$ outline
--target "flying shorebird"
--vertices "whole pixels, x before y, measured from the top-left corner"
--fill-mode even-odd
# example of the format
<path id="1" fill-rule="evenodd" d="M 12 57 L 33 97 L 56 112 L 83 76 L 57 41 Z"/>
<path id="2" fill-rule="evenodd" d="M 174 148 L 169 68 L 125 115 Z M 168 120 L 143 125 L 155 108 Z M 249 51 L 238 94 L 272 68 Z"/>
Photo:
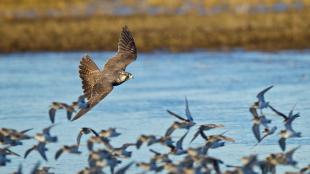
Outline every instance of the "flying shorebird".
<path id="1" fill-rule="evenodd" d="M 211 148 L 213 149 L 224 146 L 225 144 L 225 142 L 234 142 L 236 141 L 232 138 L 223 135 L 228 131 L 226 131 L 222 133 L 217 135 L 211 135 L 207 136 L 204 132 L 201 133 L 201 137 L 205 139 L 206 142 L 204 147 L 201 151 L 202 154 L 205 155 L 206 155 L 209 149 Z"/>
<path id="2" fill-rule="evenodd" d="M 81 60 L 79 68 L 80 77 L 82 80 L 82 87 L 84 91 L 84 95 L 88 100 L 86 108 L 82 108 L 74 117 L 72 120 L 73 121 L 81 117 L 90 110 L 102 100 L 113 90 L 113 86 L 117 86 L 123 83 L 128 80 L 133 78 L 132 74 L 125 71 L 126 67 L 132 62 L 136 60 L 137 56 L 137 51 L 135 43 L 131 33 L 126 25 L 122 30 L 118 44 L 118 50 L 115 56 L 109 59 L 105 65 L 103 70 L 100 70 L 90 57 L 86 56 Z"/>
<path id="3" fill-rule="evenodd" d="M 293 114 L 294 107 L 291 111 L 290 111 L 288 115 L 286 115 L 278 111 L 274 108 L 271 106 L 268 107 L 270 108 L 278 115 L 282 117 L 283 117 L 284 121 L 285 128 L 290 131 L 295 132 L 292 127 L 292 123 L 296 118 L 300 117 L 299 113 L 295 114 Z"/>
<path id="4" fill-rule="evenodd" d="M 137 149 L 141 149 L 139 148 L 141 147 L 143 143 L 147 143 L 148 147 L 149 146 L 157 142 L 158 141 L 156 137 L 153 135 L 146 135 L 142 134 L 142 136 L 141 134 L 136 143 L 136 145 Z"/>
<path id="5" fill-rule="evenodd" d="M 56 122 L 55 121 L 56 111 L 59 110 L 66 109 L 67 113 L 67 119 L 70 120 L 71 120 L 71 119 L 73 112 L 76 112 L 74 107 L 75 105 L 74 101 L 72 105 L 65 104 L 67 103 L 57 102 L 52 102 L 52 103 L 49 110 L 49 117 L 52 123 Z"/>
<path id="6" fill-rule="evenodd" d="M 249 110 L 251 113 L 253 117 L 252 122 L 253 122 L 252 131 L 254 135 L 258 142 L 262 141 L 261 140 L 260 131 L 260 126 L 261 124 L 266 128 L 264 129 L 268 129 L 268 124 L 272 123 L 271 122 L 271 120 L 266 118 L 264 115 L 259 116 L 257 112 L 257 108 L 256 110 L 255 106 L 251 106 Z"/>
<path id="7" fill-rule="evenodd" d="M 7 162 L 11 162 L 11 160 L 6 158 L 7 155 L 11 155 L 20 156 L 20 155 L 10 150 L 9 147 L 3 147 L 5 148 L 0 148 L 0 166 L 5 166 Z"/>
<path id="8" fill-rule="evenodd" d="M 266 102 L 265 100 L 265 96 L 264 98 L 265 93 L 271 89 L 272 87 L 273 89 L 273 85 L 271 86 L 270 86 L 258 93 L 256 97 L 257 97 L 258 101 L 254 103 L 254 105 L 258 110 L 259 108 L 262 114 L 262 109 L 267 108 L 269 106 L 269 102 Z"/>
<path id="9" fill-rule="evenodd" d="M 106 130 L 102 130 L 99 132 L 99 136 L 101 137 L 108 138 L 118 137 L 116 136 L 122 135 L 115 129 L 117 128 L 110 128 Z"/>
<path id="10" fill-rule="evenodd" d="M 96 136 L 98 137 L 99 135 L 96 131 L 90 128 L 84 127 L 82 128 L 81 128 L 79 133 L 77 137 L 77 144 L 79 147 L 80 143 L 80 142 L 82 135 L 92 133 Z"/>
<path id="11" fill-rule="evenodd" d="M 254 146 L 258 145 L 262 140 L 266 138 L 266 137 L 271 135 L 274 134 L 277 129 L 277 126 L 275 126 L 271 128 L 264 128 L 266 129 L 262 132 L 264 133 L 262 137 L 260 139 Z"/>
<path id="12" fill-rule="evenodd" d="M 32 138 L 30 136 L 26 134 L 29 131 L 33 129 L 27 129 L 22 131 L 18 131 L 14 129 L 4 128 L 0 128 L 0 144 L 8 145 L 13 146 L 21 145 L 24 144 L 20 141 L 30 139 Z"/>
<path id="13" fill-rule="evenodd" d="M 31 151 L 35 150 L 39 151 L 38 152 L 45 161 L 49 161 L 47 159 L 47 157 L 45 153 L 48 149 L 44 146 L 46 146 L 46 143 L 40 142 L 36 145 L 35 145 L 31 148 L 26 151 L 24 155 L 24 158 L 28 158 L 27 157 Z"/>
<path id="14" fill-rule="evenodd" d="M 57 151 L 55 155 L 55 160 L 57 160 L 61 155 L 61 154 L 65 152 L 73 154 L 81 154 L 81 153 L 78 149 L 78 145 L 74 145 L 68 146 L 69 145 L 65 145 Z"/>
<path id="15" fill-rule="evenodd" d="M 83 109 L 87 108 L 87 103 L 85 99 L 85 97 L 86 96 L 82 95 L 78 97 L 78 100 L 73 102 L 72 105 L 75 109 L 80 109 L 85 108 Z"/>
<path id="16" fill-rule="evenodd" d="M 203 136 L 202 133 L 203 131 L 207 131 L 215 128 L 221 128 L 225 126 L 221 124 L 217 125 L 218 124 L 203 124 L 205 125 L 200 125 L 197 131 L 194 135 L 191 141 L 190 142 L 190 143 L 194 141 L 198 136 L 199 135 Z"/>
<path id="17" fill-rule="evenodd" d="M 181 116 L 169 110 L 167 110 L 168 113 L 173 116 L 180 120 L 180 123 L 179 121 L 175 121 L 167 130 L 165 134 L 165 136 L 169 136 L 177 129 L 189 129 L 196 124 L 194 121 L 189 109 L 188 101 L 186 97 L 185 98 L 185 112 L 186 118 L 184 118 Z"/>
<path id="18" fill-rule="evenodd" d="M 289 113 L 290 114 L 286 115 L 278 111 L 274 108 L 271 106 L 269 106 L 276 114 L 282 117 L 283 117 L 284 121 L 285 130 L 281 130 L 279 136 L 280 134 L 280 138 L 278 142 L 280 147 L 282 151 L 285 151 L 286 147 L 286 139 L 294 137 L 301 137 L 301 132 L 296 132 L 292 127 L 292 123 L 296 118 L 300 117 L 299 113 L 295 114 L 293 113 L 295 105 L 293 108 Z"/>
<path id="19" fill-rule="evenodd" d="M 187 150 L 183 149 L 183 143 L 184 139 L 187 135 L 189 131 L 189 129 L 176 143 L 176 145 L 169 145 L 167 146 L 171 149 L 170 150 L 169 154 L 180 155 L 187 153 Z"/>
<path id="20" fill-rule="evenodd" d="M 53 125 L 52 125 L 48 127 L 43 129 L 43 133 L 37 133 L 34 137 L 37 141 L 47 143 L 54 143 L 58 141 L 58 140 L 57 136 L 52 136 L 50 133 L 51 128 L 55 126 Z"/>

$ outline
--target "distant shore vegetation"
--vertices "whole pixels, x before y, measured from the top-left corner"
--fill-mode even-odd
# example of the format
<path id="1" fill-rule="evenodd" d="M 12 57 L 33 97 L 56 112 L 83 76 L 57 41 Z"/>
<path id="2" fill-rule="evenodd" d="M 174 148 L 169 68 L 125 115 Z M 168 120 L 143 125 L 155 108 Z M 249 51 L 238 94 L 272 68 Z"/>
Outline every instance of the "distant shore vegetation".
<path id="1" fill-rule="evenodd" d="M 12 52 L 35 51 L 106 51 L 115 50 L 121 27 L 127 25 L 133 33 L 139 50 L 145 52 L 157 50 L 180 51 L 189 51 L 199 49 L 223 49 L 242 48 L 248 50 L 266 50 L 270 51 L 286 49 L 308 49 L 310 45 L 310 1 L 300 1 L 296 0 L 278 1 L 269 0 L 263 1 L 253 1 L 249 2 L 242 0 L 228 1 L 183 1 L 188 3 L 181 1 L 141 0 L 142 6 L 135 6 L 132 0 L 121 1 L 121 5 L 113 3 L 107 0 L 103 1 L 93 0 L 81 1 L 83 0 L 55 1 L 47 0 L 43 2 L 39 0 L 4 0 L 0 8 L 0 52 L 5 53 Z M 101 10 L 105 7 L 111 10 Z"/>

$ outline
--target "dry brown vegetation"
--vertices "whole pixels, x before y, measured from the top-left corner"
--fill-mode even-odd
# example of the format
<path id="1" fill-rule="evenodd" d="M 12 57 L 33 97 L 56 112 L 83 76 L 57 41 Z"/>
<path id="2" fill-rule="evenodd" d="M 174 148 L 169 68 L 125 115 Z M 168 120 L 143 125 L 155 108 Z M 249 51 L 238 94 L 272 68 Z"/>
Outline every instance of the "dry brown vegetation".
<path id="1" fill-rule="evenodd" d="M 238 48 L 267 50 L 290 49 L 300 49 L 309 48 L 310 32 L 309 33 L 310 23 L 310 13 L 306 10 L 301 11 L 291 11 L 283 13 L 236 14 L 228 14 L 224 13 L 210 16 L 196 16 L 192 15 L 180 16 L 148 16 L 144 15 L 130 16 L 104 16 L 77 18 L 44 18 L 28 20 L 27 19 L 13 20 L 5 20 L 1 21 L 0 33 L 1 37 L 0 48 L 0 52 L 29 51 L 62 51 L 83 50 L 87 51 L 100 50 L 115 50 L 119 33 L 123 25 L 128 25 L 133 32 L 139 51 L 149 51 L 161 49 L 176 51 L 186 51 L 201 48 L 213 49 L 226 48 Z"/>
<path id="2" fill-rule="evenodd" d="M 173 51 L 185 51 L 203 48 L 208 49 L 238 48 L 268 50 L 291 49 L 302 49 L 309 48 L 310 32 L 310 15 L 309 0 L 273 0 L 255 1 L 238 0 L 226 1 L 204 0 L 169 1 L 157 0 L 139 0 L 143 8 L 154 7 L 164 7 L 170 10 L 191 4 L 196 4 L 193 9 L 198 5 L 207 9 L 220 6 L 228 7 L 226 11 L 203 15 L 198 15 L 189 11 L 181 16 L 169 12 L 166 14 L 151 16 L 147 14 L 139 13 L 127 16 L 107 15 L 102 7 L 110 8 L 107 4 L 117 1 L 79 0 L 48 0 L 44 1 L 38 0 L 3 0 L 0 9 L 0 52 L 29 51 L 62 51 L 83 50 L 87 51 L 100 50 L 115 50 L 118 36 L 122 26 L 128 25 L 133 32 L 140 51 L 149 51 L 161 49 Z M 263 5 L 267 8 L 279 2 L 284 3 L 289 7 L 299 2 L 303 4 L 303 8 L 298 10 L 293 8 L 279 12 L 273 11 L 252 13 L 230 10 L 240 6 L 249 7 L 257 5 Z M 137 1 L 127 0 L 117 2 L 117 4 L 110 4 L 113 8 L 125 5 L 132 6 L 137 6 Z"/>

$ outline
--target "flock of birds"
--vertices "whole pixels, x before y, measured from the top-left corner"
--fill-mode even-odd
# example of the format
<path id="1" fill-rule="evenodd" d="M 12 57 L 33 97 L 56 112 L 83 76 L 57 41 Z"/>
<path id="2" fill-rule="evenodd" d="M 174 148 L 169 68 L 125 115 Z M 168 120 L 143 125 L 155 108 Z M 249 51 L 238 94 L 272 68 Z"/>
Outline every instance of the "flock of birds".
<path id="1" fill-rule="evenodd" d="M 283 165 L 297 167 L 297 161 L 292 157 L 299 146 L 286 151 L 286 140 L 290 138 L 301 137 L 301 133 L 294 130 L 292 126 L 294 120 L 299 117 L 299 113 L 294 113 L 294 108 L 286 115 L 274 108 L 265 100 L 264 94 L 273 87 L 271 86 L 261 91 L 257 96 L 258 99 L 249 109 L 253 117 L 253 123 L 252 130 L 258 144 L 277 131 L 277 126 L 270 126 L 273 121 L 264 115 L 263 110 L 270 109 L 276 114 L 283 118 L 284 122 L 284 129 L 280 131 L 279 144 L 282 152 L 269 154 L 265 159 L 258 159 L 257 155 L 251 155 L 241 158 L 242 165 L 236 166 L 224 163 L 224 161 L 218 157 L 214 157 L 209 154 L 211 150 L 223 147 L 227 143 L 234 143 L 235 139 L 225 135 L 226 131 L 220 134 L 209 134 L 209 130 L 223 128 L 224 126 L 220 124 L 198 124 L 194 119 L 190 111 L 187 98 L 185 98 L 185 117 L 167 109 L 167 113 L 176 119 L 168 128 L 163 136 L 143 134 L 131 142 L 116 146 L 112 141 L 121 134 L 114 128 L 98 131 L 88 127 L 82 127 L 77 134 L 76 142 L 71 145 L 65 145 L 57 150 L 53 159 L 57 160 L 65 154 L 70 154 L 79 155 L 83 153 L 80 149 L 80 145 L 86 135 L 90 136 L 86 142 L 88 151 L 88 166 L 77 173 L 82 174 L 96 174 L 109 173 L 116 174 L 133 173 L 130 169 L 134 165 L 144 173 L 153 172 L 151 173 L 188 174 L 209 174 L 214 173 L 237 174 L 276 173 L 276 166 Z M 47 155 L 48 147 L 52 144 L 58 142 L 58 137 L 50 132 L 54 126 L 57 110 L 66 110 L 67 119 L 73 121 L 78 119 L 84 115 L 102 100 L 117 86 L 134 77 L 132 74 L 125 71 L 126 67 L 137 58 L 137 51 L 133 37 L 126 25 L 121 32 L 116 55 L 109 59 L 101 71 L 89 56 L 82 57 L 79 68 L 80 77 L 82 81 L 83 95 L 78 98 L 78 100 L 70 104 L 59 102 L 52 102 L 49 112 L 49 115 L 52 125 L 33 135 L 27 133 L 33 129 L 19 131 L 14 129 L 4 128 L 0 128 L 0 163 L 0 174 L 1 168 L 11 161 L 10 156 L 15 156 L 20 157 L 20 155 L 11 150 L 11 147 L 23 145 L 23 141 L 32 139 L 37 142 L 24 153 L 24 159 L 36 152 L 41 156 L 43 160 L 48 161 Z M 133 152 L 142 148 L 143 146 L 148 148 L 151 154 L 151 158 L 147 162 L 135 161 L 132 157 Z M 190 142 L 191 143 L 199 137 L 205 142 L 196 147 L 189 147 L 185 148 L 183 143 L 189 132 L 194 127 L 198 127 Z M 31 174 L 52 174 L 51 167 L 40 167 L 40 161 L 32 169 Z M 287 172 L 287 174 L 310 174 L 310 164 L 296 172 Z M 177 139 L 173 136 L 175 131 L 184 130 L 184 135 Z M 14 174 L 23 174 L 22 163 Z M 154 150 L 154 146 L 161 147 L 158 151 Z M 123 162 L 127 163 L 121 167 L 120 166 Z M 78 113 L 72 118 L 75 112 Z"/>
<path id="2" fill-rule="evenodd" d="M 82 127 L 77 134 L 76 142 L 71 145 L 65 145 L 57 150 L 54 157 L 56 161 L 64 154 L 72 154 L 79 155 L 83 152 L 79 148 L 84 136 L 88 135 L 90 137 L 86 141 L 88 152 L 88 166 L 77 173 L 82 174 L 97 174 L 106 173 L 119 174 L 130 173 L 130 168 L 134 165 L 143 171 L 140 173 L 154 172 L 176 174 L 180 173 L 191 174 L 207 174 L 212 173 L 239 174 L 276 173 L 276 166 L 281 165 L 292 166 L 297 168 L 297 161 L 293 158 L 294 152 L 300 148 L 299 146 L 286 151 L 286 140 L 290 138 L 301 137 L 301 133 L 294 130 L 292 126 L 293 121 L 300 116 L 299 113 L 294 113 L 294 108 L 286 115 L 277 110 L 273 107 L 265 100 L 264 94 L 273 87 L 271 86 L 260 92 L 257 96 L 258 100 L 248 109 L 253 116 L 253 124 L 252 128 L 253 134 L 258 143 L 262 142 L 265 138 L 277 132 L 277 126 L 270 126 L 273 121 L 264 115 L 263 110 L 270 108 L 279 118 L 283 118 L 284 128 L 279 134 L 279 144 L 280 148 L 283 152 L 269 154 L 265 159 L 259 160 L 257 155 L 252 155 L 246 156 L 241 159 L 242 165 L 236 166 L 224 163 L 224 161 L 218 157 L 214 157 L 209 155 L 210 150 L 222 147 L 228 142 L 233 143 L 235 139 L 225 135 L 226 131 L 220 134 L 213 135 L 206 133 L 210 130 L 225 127 L 221 124 L 199 124 L 195 122 L 189 108 L 189 104 L 187 98 L 185 98 L 185 117 L 167 109 L 167 113 L 176 119 L 167 129 L 164 135 L 161 136 L 141 134 L 137 139 L 132 142 L 123 144 L 117 148 L 113 144 L 113 139 L 121 135 L 116 128 L 110 128 L 105 130 L 97 131 L 88 127 Z M 8 156 L 15 156 L 19 157 L 22 156 L 11 150 L 11 147 L 22 145 L 24 140 L 34 139 L 37 143 L 24 152 L 24 159 L 36 151 L 41 156 L 43 160 L 48 161 L 46 153 L 50 144 L 58 142 L 58 137 L 52 134 L 51 130 L 55 125 L 55 117 L 58 110 L 66 110 L 68 120 L 71 120 L 71 115 L 78 109 L 86 106 L 87 102 L 83 96 L 79 96 L 78 100 L 69 105 L 65 103 L 57 102 L 53 102 L 49 111 L 49 115 L 52 125 L 33 135 L 28 134 L 32 129 L 18 131 L 14 129 L 0 128 L 0 142 L 4 147 L 0 147 L 0 168 L 12 160 Z M 148 162 L 143 162 L 131 160 L 132 154 L 134 150 L 138 150 L 144 146 L 147 147 L 152 155 Z M 200 137 L 205 141 L 199 147 L 189 147 L 185 148 L 183 141 L 187 137 L 189 132 L 194 127 L 198 127 L 189 143 L 191 143 Z M 30 174 L 52 174 L 51 167 L 40 167 L 40 161 L 34 167 Z M 310 164 L 296 172 L 285 172 L 288 174 L 310 174 Z M 184 130 L 184 134 L 178 139 L 173 136 L 174 132 Z M 161 147 L 162 151 L 156 151 L 151 147 L 156 145 Z M 14 174 L 22 174 L 22 164 L 18 169 Z M 129 161 L 124 166 L 118 167 L 125 161 Z"/>

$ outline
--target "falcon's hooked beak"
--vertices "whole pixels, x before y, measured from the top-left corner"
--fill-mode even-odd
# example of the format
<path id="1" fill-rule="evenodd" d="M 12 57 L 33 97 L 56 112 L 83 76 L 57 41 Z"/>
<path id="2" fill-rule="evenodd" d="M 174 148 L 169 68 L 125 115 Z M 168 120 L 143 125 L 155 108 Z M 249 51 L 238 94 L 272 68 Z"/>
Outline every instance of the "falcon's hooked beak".
<path id="1" fill-rule="evenodd" d="M 131 74 L 129 74 L 128 79 L 134 79 L 134 76 Z"/>

